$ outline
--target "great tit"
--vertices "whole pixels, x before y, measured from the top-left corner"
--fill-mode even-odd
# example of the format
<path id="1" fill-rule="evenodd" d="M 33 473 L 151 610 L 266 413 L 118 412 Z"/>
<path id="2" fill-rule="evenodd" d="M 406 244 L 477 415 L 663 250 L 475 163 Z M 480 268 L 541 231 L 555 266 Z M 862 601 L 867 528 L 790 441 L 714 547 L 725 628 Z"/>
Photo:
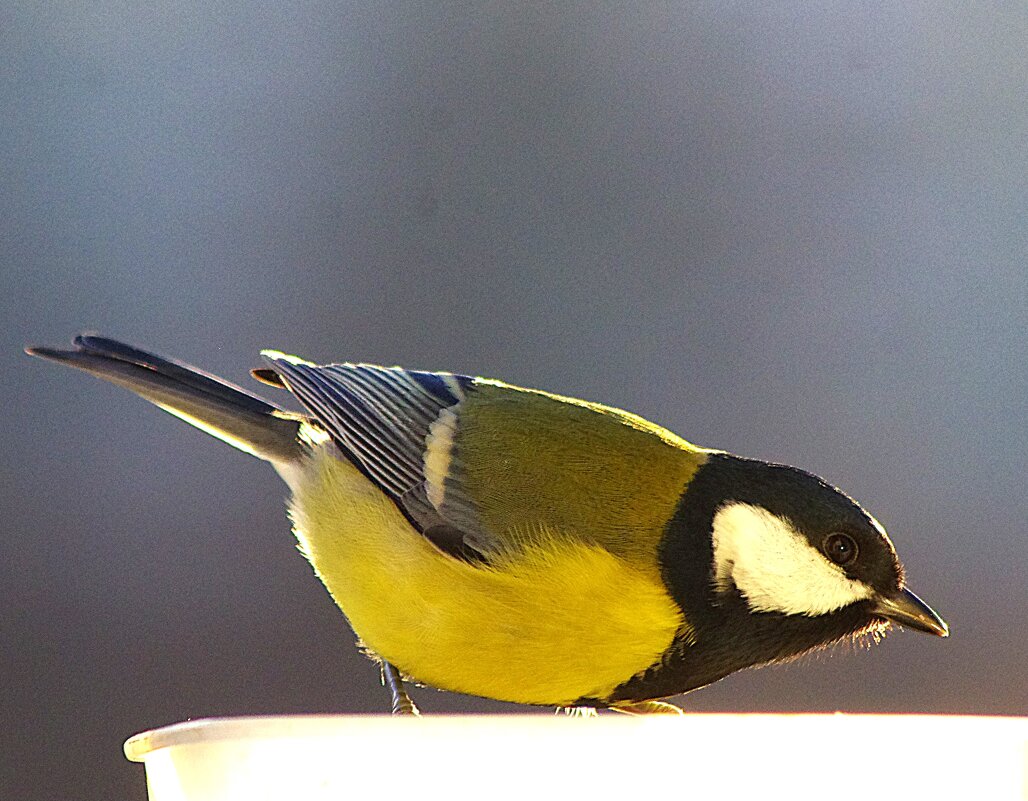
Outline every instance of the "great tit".
<path id="1" fill-rule="evenodd" d="M 99 335 L 83 334 L 70 349 L 27 347 L 28 353 L 87 371 L 123 387 L 237 448 L 269 461 L 290 487 L 289 514 L 301 549 L 369 652 L 382 663 L 393 693 L 394 711 L 416 712 L 403 688 L 402 678 L 450 691 L 525 704 L 565 707 L 608 707 L 629 712 L 678 711 L 660 700 L 701 687 L 743 668 L 783 661 L 847 638 L 876 634 L 892 623 L 945 637 L 949 627 L 905 585 L 903 568 L 882 525 L 850 497 L 815 475 L 796 469 L 697 446 L 636 415 L 611 407 L 477 377 L 353 363 L 319 365 L 276 351 L 262 352 L 267 367 L 253 371 L 256 378 L 293 394 L 306 413 L 293 413 L 189 365 Z"/>

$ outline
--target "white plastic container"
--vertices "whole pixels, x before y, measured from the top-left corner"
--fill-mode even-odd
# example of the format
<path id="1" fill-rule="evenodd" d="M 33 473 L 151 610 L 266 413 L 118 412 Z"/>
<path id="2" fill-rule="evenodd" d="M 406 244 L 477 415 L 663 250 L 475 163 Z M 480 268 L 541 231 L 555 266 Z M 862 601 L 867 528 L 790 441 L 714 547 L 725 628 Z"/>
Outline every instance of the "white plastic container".
<path id="1" fill-rule="evenodd" d="M 128 759 L 145 763 L 150 801 L 293 801 L 418 798 L 460 799 L 703 798 L 927 798 L 1028 799 L 1028 718 L 853 715 L 708 715 L 576 718 L 543 714 L 514 716 L 445 716 L 414 718 L 379 716 L 298 716 L 196 720 L 138 734 L 124 744 Z"/>

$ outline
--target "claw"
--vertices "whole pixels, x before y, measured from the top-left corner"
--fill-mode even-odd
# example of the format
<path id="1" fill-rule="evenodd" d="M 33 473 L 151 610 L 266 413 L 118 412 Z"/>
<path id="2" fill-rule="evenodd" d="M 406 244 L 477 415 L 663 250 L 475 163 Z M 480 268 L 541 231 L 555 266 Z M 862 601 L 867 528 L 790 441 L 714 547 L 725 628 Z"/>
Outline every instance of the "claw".
<path id="1" fill-rule="evenodd" d="M 614 711 L 630 715 L 641 715 L 658 714 L 681 715 L 685 714 L 683 710 L 673 704 L 664 701 L 654 700 L 630 702 L 616 704 L 609 707 Z"/>

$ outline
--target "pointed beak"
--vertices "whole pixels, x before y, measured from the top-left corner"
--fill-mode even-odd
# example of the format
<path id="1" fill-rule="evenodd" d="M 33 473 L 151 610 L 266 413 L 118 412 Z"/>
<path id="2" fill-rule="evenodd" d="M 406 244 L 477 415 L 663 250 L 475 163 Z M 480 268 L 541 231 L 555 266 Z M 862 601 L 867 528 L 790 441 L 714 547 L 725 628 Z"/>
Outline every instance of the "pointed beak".
<path id="1" fill-rule="evenodd" d="M 893 596 L 878 596 L 873 612 L 877 615 L 900 625 L 942 637 L 949 636 L 949 628 L 939 615 L 912 592 L 908 589 L 903 589 Z"/>

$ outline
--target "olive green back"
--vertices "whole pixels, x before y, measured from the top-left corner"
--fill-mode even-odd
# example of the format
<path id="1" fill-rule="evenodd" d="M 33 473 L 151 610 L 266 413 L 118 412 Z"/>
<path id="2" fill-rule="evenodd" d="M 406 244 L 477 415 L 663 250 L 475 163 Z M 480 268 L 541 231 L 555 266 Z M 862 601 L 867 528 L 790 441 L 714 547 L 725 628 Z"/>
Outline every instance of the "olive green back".
<path id="1" fill-rule="evenodd" d="M 640 567 L 655 567 L 657 545 L 686 485 L 709 453 L 638 416 L 609 407 L 481 379 L 460 405 L 446 486 L 447 503 L 457 494 L 472 500 L 480 528 L 494 550 L 501 552 L 524 542 L 545 538 L 595 544 Z"/>

